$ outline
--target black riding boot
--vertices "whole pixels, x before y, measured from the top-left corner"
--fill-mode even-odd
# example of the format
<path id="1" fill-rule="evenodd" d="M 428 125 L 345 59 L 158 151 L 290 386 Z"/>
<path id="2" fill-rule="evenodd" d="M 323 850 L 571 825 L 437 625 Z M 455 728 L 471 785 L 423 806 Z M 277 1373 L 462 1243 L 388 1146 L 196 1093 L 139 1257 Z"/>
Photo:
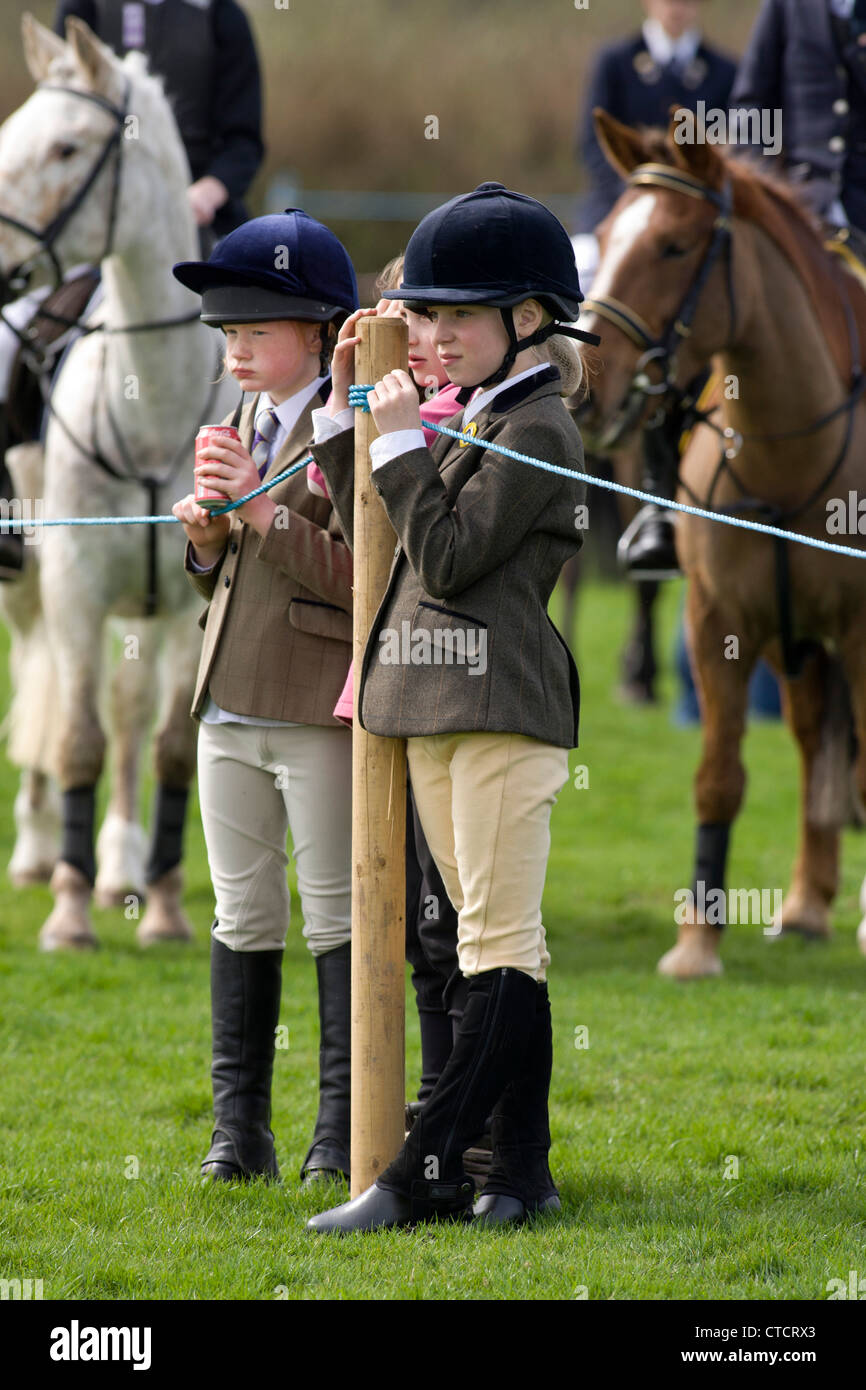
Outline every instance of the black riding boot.
<path id="1" fill-rule="evenodd" d="M 507 1084 L 519 1073 L 535 1027 L 536 982 L 517 969 L 505 968 L 481 973 L 470 981 L 464 1014 L 451 1056 L 400 1152 L 371 1188 L 350 1202 L 311 1219 L 307 1227 L 313 1231 L 338 1233 L 408 1225 L 424 1219 L 470 1216 L 474 1186 L 463 1170 L 463 1152 L 480 1131 Z"/>
<path id="2" fill-rule="evenodd" d="M 304 1187 L 323 1181 L 349 1179 L 350 1109 L 351 1063 L 350 1058 L 351 1010 L 351 942 L 316 957 L 320 1029 L 319 1076 L 319 1108 L 312 1142 L 301 1169 L 301 1177 Z"/>
<path id="3" fill-rule="evenodd" d="M 548 1102 L 552 1063 L 552 1027 L 547 983 L 537 985 L 535 1025 L 531 1041 L 520 1072 L 502 1094 L 493 1115 L 493 1156 L 489 1174 L 475 1211 L 475 1219 L 486 1226 L 523 1221 L 527 1215 L 543 1210 L 560 1210 L 559 1197 L 549 1169 L 550 1134 L 548 1112 Z"/>
<path id="4" fill-rule="evenodd" d="M 270 1124 L 272 1076 L 281 987 L 282 950 L 250 952 L 233 951 L 211 938 L 211 977 L 213 1052 L 212 1072 L 215 1124 L 210 1149 L 202 1165 L 203 1176 L 225 1181 L 263 1176 L 278 1180 L 279 1174 Z"/>
<path id="5" fill-rule="evenodd" d="M 629 577 L 636 579 L 660 579 L 679 573 L 673 527 L 662 507 L 652 508 L 647 506 L 645 515 L 632 536 L 624 557 L 624 566 Z M 645 430 L 643 436 L 644 481 L 643 490 L 661 499 L 672 500 L 676 491 L 679 459 L 679 439 L 682 432 L 681 412 L 674 407 L 657 427 Z"/>

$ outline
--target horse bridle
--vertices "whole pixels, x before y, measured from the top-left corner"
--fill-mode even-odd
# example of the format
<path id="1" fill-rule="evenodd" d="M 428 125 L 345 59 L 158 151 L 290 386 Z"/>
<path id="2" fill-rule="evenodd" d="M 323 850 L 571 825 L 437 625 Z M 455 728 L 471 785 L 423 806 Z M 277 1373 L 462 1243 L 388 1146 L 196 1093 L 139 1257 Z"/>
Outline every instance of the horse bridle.
<path id="1" fill-rule="evenodd" d="M 128 78 L 125 83 L 122 104 L 118 106 L 99 94 L 61 84 L 43 82 L 38 84 L 38 89 L 62 92 L 89 101 L 114 118 L 115 125 L 84 181 L 45 228 L 40 229 L 0 211 L 0 221 L 31 237 L 37 244 L 37 250 L 11 270 L 5 278 L 15 289 L 27 287 L 20 285 L 20 278 L 24 272 L 40 254 L 47 253 L 55 278 L 55 290 L 63 283 L 63 272 L 54 247 L 58 238 L 81 205 L 111 157 L 116 154 L 105 245 L 102 259 L 111 254 L 114 238 L 121 177 L 121 144 L 130 94 L 130 86 Z M 15 279 L 19 279 L 19 286 L 15 286 Z"/>
<path id="2" fill-rule="evenodd" d="M 55 249 L 55 243 L 79 208 L 114 153 L 114 175 L 111 188 L 105 243 L 99 262 L 107 258 L 113 251 L 118 210 L 122 168 L 122 141 L 125 124 L 129 112 L 130 82 L 125 79 L 121 104 L 117 105 L 99 94 L 58 83 L 43 82 L 36 85 L 39 90 L 59 91 L 92 103 L 114 118 L 115 124 L 84 181 L 44 229 L 39 229 L 0 210 L 0 222 L 26 234 L 37 243 L 37 249 L 1 278 L 16 293 L 26 290 L 26 274 L 39 255 L 47 254 L 55 280 L 54 289 L 59 289 L 64 281 L 63 270 Z M 129 333 L 177 326 L 197 321 L 200 316 L 197 311 L 170 319 L 115 327 L 100 324 L 89 326 L 80 321 L 47 311 L 40 311 L 42 317 L 58 322 L 68 328 L 79 328 L 82 332 Z M 26 348 L 33 349 L 27 331 L 17 328 L 0 310 L 0 318 Z"/>
<path id="3" fill-rule="evenodd" d="M 632 186 L 651 185 L 670 189 L 710 202 L 718 208 L 712 236 L 696 278 L 689 287 L 672 322 L 657 338 L 637 312 L 613 297 L 601 295 L 584 301 L 584 310 L 595 313 L 621 330 L 637 346 L 643 348 L 613 438 L 618 438 L 639 420 L 648 396 L 669 397 L 685 407 L 684 427 L 705 423 L 721 437 L 721 452 L 706 499 L 699 498 L 681 479 L 680 484 L 695 505 L 721 512 L 752 511 L 776 526 L 788 525 L 808 512 L 820 498 L 843 465 L 851 442 L 855 407 L 866 389 L 857 324 L 848 298 L 840 291 L 847 326 L 851 365 L 851 384 L 845 398 L 806 426 L 788 430 L 744 435 L 711 419 L 712 409 L 701 409 L 695 400 L 673 380 L 677 349 L 689 335 L 701 293 L 718 258 L 726 252 L 732 340 L 735 331 L 736 313 L 732 268 L 732 190 L 729 178 L 718 192 L 691 175 L 661 164 L 638 165 L 627 180 Z M 846 431 L 828 472 L 801 503 L 787 509 L 752 496 L 731 465 L 747 439 L 753 442 L 779 442 L 811 435 L 846 412 Z M 795 676 L 800 672 L 809 643 L 796 640 L 792 607 L 789 560 L 786 540 L 774 537 L 777 600 L 780 618 L 780 636 L 786 675 Z M 723 472 L 731 478 L 740 494 L 740 500 L 722 506 L 714 505 L 713 496 Z M 654 359 L 662 365 L 663 380 L 653 386 L 645 368 Z"/>
<path id="4" fill-rule="evenodd" d="M 643 318 L 629 306 L 610 295 L 589 296 L 583 303 L 583 312 L 596 314 L 617 328 L 643 351 L 637 363 L 614 434 L 617 439 L 630 430 L 645 408 L 647 398 L 675 398 L 684 402 L 689 394 L 675 383 L 677 353 L 683 341 L 690 336 L 699 301 L 709 277 L 719 259 L 725 257 L 727 268 L 727 288 L 732 335 L 736 325 L 736 304 L 733 279 L 731 226 L 733 198 L 732 182 L 727 176 L 721 190 L 716 190 L 689 173 L 662 164 L 646 163 L 633 170 L 627 181 L 630 186 L 653 186 L 671 190 L 713 204 L 717 209 L 710 240 L 697 274 L 686 291 L 673 317 L 660 334 L 655 334 Z M 652 362 L 661 369 L 661 381 L 653 383 L 647 369 Z M 726 437 L 734 441 L 735 433 L 732 429 Z M 733 458 L 739 447 L 731 444 Z M 663 408 L 655 420 L 660 424 Z"/>

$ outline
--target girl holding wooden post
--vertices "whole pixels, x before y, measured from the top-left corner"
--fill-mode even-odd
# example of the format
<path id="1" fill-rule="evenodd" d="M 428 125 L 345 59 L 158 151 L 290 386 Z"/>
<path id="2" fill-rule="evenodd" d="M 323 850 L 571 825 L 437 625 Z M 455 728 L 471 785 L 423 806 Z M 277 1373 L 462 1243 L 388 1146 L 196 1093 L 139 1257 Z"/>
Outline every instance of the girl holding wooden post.
<path id="1" fill-rule="evenodd" d="M 425 835 L 459 916 L 458 955 L 467 986 L 465 1009 L 451 1056 L 399 1153 L 366 1192 L 307 1223 L 316 1232 L 365 1231 L 472 1214 L 473 1185 L 463 1170 L 462 1154 L 493 1110 L 493 1163 L 474 1220 L 492 1226 L 560 1207 L 549 1165 L 548 1095 L 552 1061 L 552 1034 L 546 975 L 549 959 L 541 913 L 553 802 L 568 777 L 568 750 L 577 744 L 579 685 L 571 655 L 547 615 L 547 603 L 564 561 L 581 545 L 574 521 L 584 487 L 469 442 L 440 437 L 429 450 L 422 434 L 417 389 L 408 373 L 396 370 L 377 382 L 368 399 L 380 437 L 370 446 L 374 484 L 399 538 L 387 588 L 369 635 L 359 680 L 358 715 L 368 733 L 406 739 L 411 779 Z M 408 244 L 402 285 L 388 295 L 431 317 L 437 353 L 451 381 L 463 388 L 452 426 L 577 472 L 584 462 L 580 436 L 562 400 L 578 383 L 564 382 L 542 345 L 552 335 L 585 336 L 570 327 L 582 300 L 569 237 L 554 216 L 538 202 L 496 184 L 485 184 L 425 217 Z M 314 412 L 316 455 L 347 540 L 353 537 L 353 418 L 347 402 L 360 311 L 346 320 L 335 352 L 329 408 Z"/>

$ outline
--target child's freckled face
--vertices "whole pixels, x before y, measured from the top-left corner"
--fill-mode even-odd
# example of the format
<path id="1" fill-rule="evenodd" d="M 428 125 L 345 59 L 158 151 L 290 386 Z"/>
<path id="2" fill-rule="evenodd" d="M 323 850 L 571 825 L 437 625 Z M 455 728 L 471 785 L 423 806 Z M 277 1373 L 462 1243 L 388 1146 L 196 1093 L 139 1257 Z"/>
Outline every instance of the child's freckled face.
<path id="1" fill-rule="evenodd" d="M 461 386 L 472 386 L 492 375 L 500 365 L 508 347 L 508 339 L 499 309 L 477 305 L 441 305 L 428 308 L 429 320 L 433 329 L 432 343 L 441 364 L 451 382 Z"/>
<path id="2" fill-rule="evenodd" d="M 266 392 L 278 404 L 318 375 L 318 325 L 289 320 L 225 325 L 227 368 L 245 391 Z"/>

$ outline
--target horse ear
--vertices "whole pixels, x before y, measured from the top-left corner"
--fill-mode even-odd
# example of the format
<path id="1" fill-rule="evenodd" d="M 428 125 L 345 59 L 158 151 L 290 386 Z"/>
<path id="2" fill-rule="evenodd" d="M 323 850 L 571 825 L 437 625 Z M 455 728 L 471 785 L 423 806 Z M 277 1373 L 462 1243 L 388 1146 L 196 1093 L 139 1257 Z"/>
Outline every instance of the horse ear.
<path id="1" fill-rule="evenodd" d="M 24 12 L 21 20 L 22 38 L 26 63 L 35 82 L 39 83 L 46 77 L 52 61 L 56 58 L 66 54 L 67 47 L 64 41 L 45 26 L 36 20 L 30 12 Z"/>
<path id="2" fill-rule="evenodd" d="M 649 151 L 640 133 L 621 123 L 599 106 L 593 109 L 595 132 L 599 145 L 607 160 L 623 177 L 627 177 L 637 167 L 649 160 Z"/>
<path id="3" fill-rule="evenodd" d="M 72 16 L 67 21 L 67 37 L 77 64 L 91 89 L 104 95 L 113 95 L 116 84 L 116 61 L 111 50 L 97 38 L 87 24 L 77 17 Z"/>
<path id="4" fill-rule="evenodd" d="M 676 139 L 675 132 L 682 118 L 679 108 L 672 107 L 670 124 L 665 143 L 675 164 L 685 171 L 690 173 L 712 188 L 721 188 L 724 182 L 725 172 L 724 160 L 715 147 L 704 139 L 694 139 L 681 143 Z"/>

